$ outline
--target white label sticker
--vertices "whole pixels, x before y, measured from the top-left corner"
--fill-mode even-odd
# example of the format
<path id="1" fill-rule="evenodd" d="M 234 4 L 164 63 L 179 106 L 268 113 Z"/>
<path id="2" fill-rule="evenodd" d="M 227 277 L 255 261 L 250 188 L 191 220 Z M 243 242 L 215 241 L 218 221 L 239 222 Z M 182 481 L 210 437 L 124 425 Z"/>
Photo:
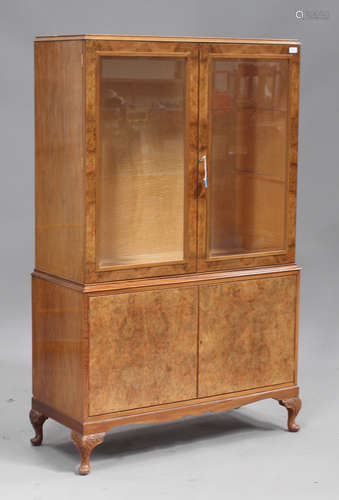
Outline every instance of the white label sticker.
<path id="1" fill-rule="evenodd" d="M 296 47 L 289 47 L 289 53 L 292 54 L 298 53 L 298 48 Z"/>

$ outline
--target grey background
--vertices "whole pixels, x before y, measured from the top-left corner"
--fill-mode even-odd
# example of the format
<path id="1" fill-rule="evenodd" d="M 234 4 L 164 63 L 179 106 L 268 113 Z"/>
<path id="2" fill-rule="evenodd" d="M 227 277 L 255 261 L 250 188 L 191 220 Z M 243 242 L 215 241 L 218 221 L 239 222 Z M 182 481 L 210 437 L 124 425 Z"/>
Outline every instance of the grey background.
<path id="1" fill-rule="evenodd" d="M 339 452 L 338 409 L 337 387 L 339 378 L 338 289 L 337 257 L 339 252 L 338 199 L 339 37 L 338 21 L 339 5 L 337 1 L 312 1 L 304 2 L 268 0 L 251 1 L 231 0 L 96 0 L 10 0 L 2 0 L 0 6 L 0 134 L 1 139 L 0 228 L 1 295 L 0 300 L 0 484 L 3 498 L 43 499 L 92 497 L 125 499 L 136 498 L 242 498 L 338 498 L 339 489 L 337 480 Z M 33 164 L 34 154 L 33 131 L 33 37 L 42 34 L 93 33 L 298 38 L 302 43 L 297 241 L 297 263 L 303 267 L 301 297 L 300 332 L 300 383 L 304 406 L 299 418 L 302 429 L 297 435 L 284 432 L 286 425 L 285 410 L 269 399 L 236 411 L 159 425 L 117 429 L 108 436 L 104 444 L 93 453 L 91 475 L 83 479 L 73 473 L 79 458 L 69 439 L 69 430 L 54 422 L 46 422 L 45 445 L 40 448 L 30 448 L 31 429 L 28 420 L 31 391 L 30 273 L 33 268 Z M 297 21 L 294 13 L 299 8 L 329 11 L 330 19 Z"/>

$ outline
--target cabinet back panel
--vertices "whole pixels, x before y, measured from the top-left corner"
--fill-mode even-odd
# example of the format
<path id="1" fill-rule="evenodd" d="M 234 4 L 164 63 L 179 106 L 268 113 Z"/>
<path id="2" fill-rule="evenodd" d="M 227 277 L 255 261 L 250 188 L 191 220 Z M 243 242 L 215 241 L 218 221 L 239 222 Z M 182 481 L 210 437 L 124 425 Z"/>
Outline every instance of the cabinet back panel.
<path id="1" fill-rule="evenodd" d="M 296 321 L 297 291 L 297 277 L 295 276 L 274 277 L 216 285 L 200 286 L 199 317 L 199 397 L 229 393 L 294 381 Z"/>
<path id="2" fill-rule="evenodd" d="M 115 411 L 124 410 L 195 398 L 196 396 L 198 293 L 197 287 L 149 291 L 103 296 L 89 297 L 89 415 L 97 415 Z"/>
<path id="3" fill-rule="evenodd" d="M 58 42 L 39 42 L 35 47 L 35 112 L 36 134 L 35 138 L 36 158 L 35 184 L 36 194 L 36 269 L 76 281 L 83 281 L 84 235 L 84 195 L 83 144 L 83 107 L 82 66 L 82 41 L 60 41 Z"/>

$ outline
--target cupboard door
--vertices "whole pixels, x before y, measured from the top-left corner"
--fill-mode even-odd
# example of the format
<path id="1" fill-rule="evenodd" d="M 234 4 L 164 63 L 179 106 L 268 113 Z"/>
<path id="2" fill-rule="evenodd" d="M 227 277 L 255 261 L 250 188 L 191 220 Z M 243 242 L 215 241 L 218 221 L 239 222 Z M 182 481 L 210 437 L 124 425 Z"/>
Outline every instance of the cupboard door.
<path id="1" fill-rule="evenodd" d="M 195 398 L 196 394 L 197 346 L 197 300 L 198 292 L 197 288 L 173 288 L 169 290 L 146 291 L 93 297 L 89 298 L 89 327 L 90 331 L 89 366 L 89 415 L 95 415 L 117 411 L 150 406 Z"/>
<path id="2" fill-rule="evenodd" d="M 297 275 L 254 279 L 215 285 L 200 286 L 199 299 L 199 397 L 229 393 L 293 382 L 295 375 L 295 367 L 297 284 Z"/>
<path id="3" fill-rule="evenodd" d="M 289 54 L 287 45 L 260 46 L 235 44 L 211 44 L 201 48 L 200 65 L 200 178 L 201 191 L 199 202 L 199 271 L 281 264 L 294 261 L 297 142 L 298 87 L 299 54 Z"/>
<path id="4" fill-rule="evenodd" d="M 89 50 L 96 54 L 95 67 L 90 65 L 88 72 L 96 72 L 96 120 L 95 124 L 96 160 L 95 209 L 95 230 L 91 235 L 90 245 L 95 246 L 95 260 L 92 264 L 92 281 L 96 275 L 99 280 L 122 279 L 192 272 L 196 270 L 196 201 L 194 197 L 197 171 L 196 165 L 197 151 L 198 48 L 192 44 L 133 42 L 97 42 Z M 90 100 L 95 98 L 89 93 Z"/>

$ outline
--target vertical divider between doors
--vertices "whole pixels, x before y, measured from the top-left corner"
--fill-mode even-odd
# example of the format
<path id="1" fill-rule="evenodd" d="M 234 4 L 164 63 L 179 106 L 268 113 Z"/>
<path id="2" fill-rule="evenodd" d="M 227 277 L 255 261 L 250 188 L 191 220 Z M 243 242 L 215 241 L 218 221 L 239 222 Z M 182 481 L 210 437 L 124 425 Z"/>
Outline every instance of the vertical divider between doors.
<path id="1" fill-rule="evenodd" d="M 196 257 L 196 271 L 198 271 L 199 257 L 199 194 L 200 172 L 200 57 L 201 43 L 198 44 L 197 59 L 198 69 L 197 73 L 198 77 L 197 92 L 197 126 L 196 130 L 197 134 L 197 158 L 196 167 L 197 171 L 195 193 L 196 191 Z M 198 301 L 199 299 L 199 292 L 198 294 Z"/>
<path id="2" fill-rule="evenodd" d="M 197 286 L 197 337 L 197 361 L 196 382 L 196 396 L 198 399 L 199 395 L 199 359 L 200 355 L 199 355 L 200 335 L 200 286 Z"/>
<path id="3" fill-rule="evenodd" d="M 198 143 L 199 154 L 198 163 L 198 176 L 197 197 L 197 246 L 197 268 L 198 272 L 207 271 L 207 266 L 206 262 L 207 254 L 207 243 L 206 239 L 207 229 L 207 192 L 202 180 L 203 176 L 202 169 L 200 162 L 201 155 L 207 155 L 208 161 L 208 134 L 206 121 L 208 114 L 208 103 L 206 99 L 208 99 L 208 63 L 209 45 L 202 43 L 199 46 L 199 99 Z"/>
<path id="4" fill-rule="evenodd" d="M 198 74 L 197 97 L 197 107 L 198 105 L 197 114 L 197 162 L 196 166 L 197 172 L 196 181 L 197 183 L 195 191 L 197 193 L 196 200 L 196 269 L 198 272 L 199 260 L 199 199 L 200 185 L 199 187 L 200 179 L 200 120 L 201 116 L 200 111 L 200 77 L 201 67 L 200 63 L 201 43 L 198 44 L 197 59 L 198 69 L 197 74 Z M 199 361 L 200 353 L 199 355 L 200 335 L 200 286 L 197 286 L 197 353 L 196 376 L 196 397 L 199 398 Z"/>

